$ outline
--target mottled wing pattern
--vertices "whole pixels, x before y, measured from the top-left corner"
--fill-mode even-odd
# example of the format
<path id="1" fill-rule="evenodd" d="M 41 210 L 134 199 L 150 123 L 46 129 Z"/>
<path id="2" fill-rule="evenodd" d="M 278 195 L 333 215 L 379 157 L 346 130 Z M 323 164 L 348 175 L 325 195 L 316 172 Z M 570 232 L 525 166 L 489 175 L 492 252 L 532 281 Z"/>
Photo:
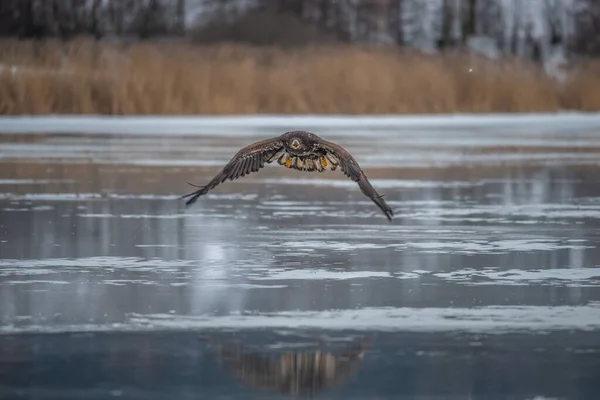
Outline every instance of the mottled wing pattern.
<path id="1" fill-rule="evenodd" d="M 356 160 L 342 147 L 334 143 L 322 140 L 320 146 L 326 161 L 329 161 L 331 169 L 335 169 L 338 165 L 345 175 L 357 183 L 363 194 L 371 199 L 381 210 L 390 221 L 393 215 L 393 211 L 383 198 L 374 188 L 370 183 Z"/>
<path id="2" fill-rule="evenodd" d="M 286 152 L 284 152 L 277 160 L 279 164 L 287 167 L 288 168 L 295 169 L 301 171 L 315 171 L 322 172 L 327 169 L 328 165 L 333 170 L 337 169 L 338 161 L 332 156 L 328 156 L 325 154 L 318 153 L 305 156 L 299 156 L 291 155 Z"/>
<path id="3" fill-rule="evenodd" d="M 279 138 L 272 138 L 259 141 L 251 144 L 241 149 L 225 166 L 207 185 L 201 186 L 191 185 L 199 188 L 198 190 L 183 196 L 180 198 L 191 198 L 185 203 L 188 205 L 195 203 L 199 197 L 207 193 L 218 185 L 228 180 L 234 180 L 249 174 L 255 172 L 264 167 L 265 163 L 270 163 L 279 158 L 284 152 L 284 145 Z"/>

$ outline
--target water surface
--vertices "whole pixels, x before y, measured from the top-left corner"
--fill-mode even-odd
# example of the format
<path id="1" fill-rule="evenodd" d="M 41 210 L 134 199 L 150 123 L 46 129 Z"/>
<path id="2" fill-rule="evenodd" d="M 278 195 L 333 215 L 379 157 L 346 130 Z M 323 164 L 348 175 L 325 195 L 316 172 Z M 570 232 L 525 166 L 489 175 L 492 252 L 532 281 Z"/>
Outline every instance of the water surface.
<path id="1" fill-rule="evenodd" d="M 337 398 L 597 399 L 600 394 L 600 253 L 596 247 L 600 233 L 600 130 L 559 127 L 543 133 L 531 126 L 507 129 L 466 127 L 457 131 L 379 129 L 373 138 L 329 129 L 322 136 L 333 138 L 352 153 L 397 214 L 391 223 L 340 173 L 302 173 L 271 166 L 238 181 L 223 184 L 189 209 L 177 197 L 193 189 L 184 182 L 206 183 L 240 147 L 266 135 L 153 136 L 110 134 L 38 134 L 0 135 L 0 397 L 4 398 L 124 398 L 128 399 L 288 397 L 293 394 Z"/>

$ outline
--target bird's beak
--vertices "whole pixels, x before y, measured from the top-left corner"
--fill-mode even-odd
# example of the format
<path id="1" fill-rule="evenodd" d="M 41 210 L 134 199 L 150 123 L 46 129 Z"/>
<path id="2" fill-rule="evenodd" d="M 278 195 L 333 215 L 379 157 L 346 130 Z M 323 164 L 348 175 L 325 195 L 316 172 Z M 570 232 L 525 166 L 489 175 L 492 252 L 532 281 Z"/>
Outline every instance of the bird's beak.
<path id="1" fill-rule="evenodd" d="M 296 150 L 297 149 L 301 147 L 300 142 L 296 139 L 294 139 L 291 143 L 291 147 Z"/>

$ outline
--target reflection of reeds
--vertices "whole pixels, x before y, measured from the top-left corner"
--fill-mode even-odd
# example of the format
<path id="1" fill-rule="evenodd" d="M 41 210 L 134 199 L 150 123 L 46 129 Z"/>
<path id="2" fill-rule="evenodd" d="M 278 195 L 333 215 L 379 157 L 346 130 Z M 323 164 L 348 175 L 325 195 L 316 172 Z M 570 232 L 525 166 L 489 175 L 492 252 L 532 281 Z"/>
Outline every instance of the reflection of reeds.
<path id="1" fill-rule="evenodd" d="M 425 56 L 396 49 L 368 49 L 354 46 L 318 47 L 290 50 L 225 45 L 208 47 L 166 43 L 106 44 L 84 40 L 77 40 L 63 44 L 51 41 L 37 42 L 0 41 L 0 112 L 4 114 L 84 113 L 119 114 L 241 114 L 264 113 L 414 113 L 555 111 L 561 109 L 600 110 L 600 76 L 597 65 L 577 69 L 562 82 L 549 78 L 539 67 L 515 60 L 491 61 L 464 55 Z"/>
<path id="2" fill-rule="evenodd" d="M 351 346 L 338 354 L 322 351 L 287 352 L 271 356 L 254 351 L 250 351 L 242 346 L 237 344 L 215 343 L 218 357 L 228 365 L 233 375 L 245 383 L 258 389 L 273 390 L 290 395 L 313 395 L 324 390 L 342 385 L 355 374 L 362 361 L 365 353 L 372 343 L 372 335 L 368 335 L 362 339 L 360 343 Z"/>

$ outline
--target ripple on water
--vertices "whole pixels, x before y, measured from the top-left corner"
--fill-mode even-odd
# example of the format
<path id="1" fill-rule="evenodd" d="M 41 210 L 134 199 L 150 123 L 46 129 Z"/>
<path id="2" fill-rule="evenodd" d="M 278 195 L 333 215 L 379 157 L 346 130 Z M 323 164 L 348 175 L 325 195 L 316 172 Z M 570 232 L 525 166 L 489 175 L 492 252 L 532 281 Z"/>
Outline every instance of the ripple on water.
<path id="1" fill-rule="evenodd" d="M 301 249 L 305 251 L 313 251 L 321 249 L 339 251 L 349 251 L 363 249 L 379 249 L 389 247 L 393 247 L 396 245 L 369 243 L 353 243 L 338 241 L 287 241 L 277 244 L 264 244 L 264 247 L 272 247 L 288 249 Z"/>
<path id="2" fill-rule="evenodd" d="M 97 257 L 69 258 L 22 259 L 0 259 L 0 276 L 21 275 L 41 275 L 70 272 L 83 272 L 95 269 L 99 269 L 108 271 L 116 269 L 130 269 L 134 271 L 158 271 L 167 269 L 188 267 L 199 261 L 195 260 L 164 260 L 157 258 L 148 259 L 135 257 L 108 257 L 99 256 Z"/>
<path id="3" fill-rule="evenodd" d="M 368 269 L 349 269 L 331 265 L 325 268 L 311 262 L 312 267 L 306 267 L 303 262 L 286 261 L 286 267 L 273 267 L 257 262 L 253 259 L 240 259 L 227 265 L 227 269 L 231 275 L 244 280 L 250 285 L 254 281 L 277 280 L 342 280 L 375 278 L 380 279 L 427 279 L 428 283 L 445 282 L 469 285 L 540 285 L 594 287 L 600 287 L 600 267 L 556 268 L 541 269 L 513 268 L 509 269 L 491 268 L 474 269 L 466 268 L 449 271 L 431 271 L 420 269 L 410 269 L 400 266 L 391 270 L 387 267 L 370 264 Z M 90 273 L 99 284 L 147 284 L 162 285 L 163 282 L 148 278 L 150 274 L 166 274 L 182 285 L 220 285 L 220 287 L 242 287 L 243 282 L 232 282 L 225 276 L 219 276 L 213 279 L 203 275 L 202 281 L 187 282 L 191 274 L 202 271 L 206 272 L 223 270 L 220 260 L 164 260 L 157 258 L 150 259 L 131 257 L 88 257 L 71 259 L 63 258 L 18 260 L 14 259 L 0 259 L 0 284 L 51 283 L 66 283 L 66 276 L 70 274 Z M 136 278 L 130 277 L 122 281 L 114 279 L 113 272 L 119 270 L 130 271 L 139 274 Z M 281 254 L 287 257 L 296 255 L 305 260 L 307 253 L 290 252 Z M 328 250 L 345 250 L 345 246 L 326 246 Z M 55 274 L 57 279 L 48 279 Z M 35 279 L 36 275 L 45 279 Z"/>
<path id="4" fill-rule="evenodd" d="M 265 274 L 261 276 L 256 276 L 250 279 L 255 280 L 345 280 L 354 279 L 377 278 L 387 278 L 392 276 L 389 272 L 379 271 L 367 271 L 363 270 L 355 271 L 333 270 L 329 269 L 328 270 L 316 268 L 304 269 L 269 268 L 268 270 L 264 270 Z"/>
<path id="5" fill-rule="evenodd" d="M 439 241 L 418 241 L 405 242 L 406 248 L 411 248 L 421 250 L 428 253 L 446 253 L 469 254 L 499 254 L 513 252 L 517 252 L 552 251 L 566 249 L 579 249 L 594 248 L 594 246 L 565 242 L 561 239 L 517 239 L 509 240 L 499 239 L 501 240 Z"/>
<path id="6" fill-rule="evenodd" d="M 455 271 L 431 273 L 431 275 L 445 280 L 475 285 L 529 285 L 533 283 L 547 285 L 574 285 L 581 286 L 600 287 L 600 268 L 564 268 L 542 269 L 515 269 L 503 270 L 492 268 L 482 270 L 468 269 L 463 269 Z M 484 278 L 483 282 L 480 278 Z"/>
<path id="7" fill-rule="evenodd" d="M 483 235 L 477 235 L 477 239 L 463 236 L 460 240 L 453 240 L 454 233 L 448 232 L 452 237 L 434 241 L 421 239 L 405 240 L 397 234 L 383 234 L 376 237 L 363 232 L 357 233 L 341 233 L 337 235 L 331 233 L 315 232 L 311 237 L 331 237 L 350 236 L 345 240 L 307 240 L 283 241 L 276 243 L 261 241 L 260 247 L 276 248 L 284 250 L 293 249 L 294 251 L 309 252 L 324 250 L 339 252 L 350 252 L 358 250 L 383 249 L 403 250 L 410 249 L 425 253 L 450 254 L 500 254 L 512 252 L 554 251 L 568 249 L 573 250 L 594 248 L 594 246 L 575 241 L 567 241 L 556 238 L 543 238 L 533 239 L 529 238 L 517 239 L 482 239 Z M 303 236 L 300 232 L 296 232 L 293 236 L 299 237 Z M 283 237 L 273 237 L 273 240 L 281 240 Z M 423 233 L 424 237 L 431 236 Z"/>
<path id="8" fill-rule="evenodd" d="M 447 188 L 468 187 L 477 186 L 478 182 L 458 181 L 413 180 L 389 179 L 370 179 L 370 182 L 376 187 L 381 189 L 404 188 L 436 188 L 440 187 Z M 299 185 L 322 186 L 351 189 L 356 189 L 358 184 L 348 179 L 330 179 L 308 178 L 297 178 L 293 179 L 285 178 L 266 178 L 264 179 L 250 179 L 245 182 L 250 181 L 255 184 L 286 185 Z"/>
<path id="9" fill-rule="evenodd" d="M 5 325 L 0 327 L 0 333 L 43 332 L 144 331 L 214 329 L 262 329 L 266 328 L 305 329 L 309 328 L 334 330 L 375 331 L 452 332 L 470 332 L 496 334 L 525 331 L 532 331 L 538 334 L 546 331 L 569 330 L 579 330 L 588 331 L 600 329 L 600 305 L 596 303 L 583 306 L 492 306 L 468 308 L 411 308 L 375 307 L 355 309 L 316 311 L 249 312 L 220 315 L 207 314 L 201 315 L 153 314 L 130 313 L 125 322 L 109 324 L 51 325 Z"/>
<path id="10" fill-rule="evenodd" d="M 507 205 L 503 204 L 497 205 L 471 205 L 467 206 L 458 204 L 454 207 L 447 207 L 441 208 L 429 207 L 425 210 L 407 212 L 404 216 L 412 218 L 439 218 L 458 217 L 463 218 L 477 216 L 487 219 L 490 216 L 519 217 L 525 217 L 536 222 L 540 222 L 548 219 L 563 218 L 600 218 L 600 205 L 555 204 L 543 203 L 538 204 L 516 205 Z"/>

